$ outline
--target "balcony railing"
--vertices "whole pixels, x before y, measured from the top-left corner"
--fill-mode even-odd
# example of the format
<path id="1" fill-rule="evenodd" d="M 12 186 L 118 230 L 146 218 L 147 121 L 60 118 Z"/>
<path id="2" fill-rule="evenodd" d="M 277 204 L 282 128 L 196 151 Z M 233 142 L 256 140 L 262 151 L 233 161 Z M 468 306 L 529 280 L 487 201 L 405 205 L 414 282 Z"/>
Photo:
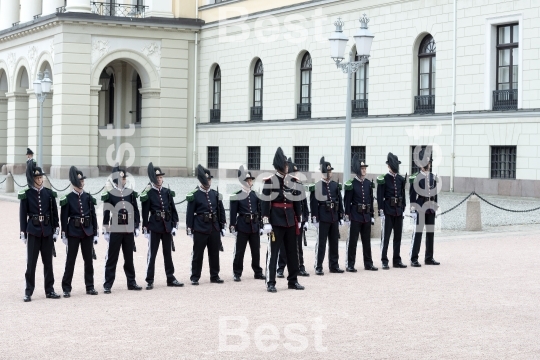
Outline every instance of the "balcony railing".
<path id="1" fill-rule="evenodd" d="M 297 104 L 297 117 L 298 119 L 307 118 L 311 118 L 311 103 L 299 103 L 301 104 Z"/>
<path id="2" fill-rule="evenodd" d="M 422 96 L 415 96 L 414 103 L 415 107 L 415 111 L 413 111 L 417 114 L 431 114 L 435 112 L 435 95 L 426 95 Z"/>
<path id="3" fill-rule="evenodd" d="M 517 110 L 518 96 L 518 89 L 512 89 L 510 90 L 497 90 L 493 91 L 493 111 Z"/>
<path id="4" fill-rule="evenodd" d="M 96 2 L 92 2 L 92 13 L 104 16 L 122 17 L 137 18 L 144 18 L 148 6 L 138 5 L 112 4 L 108 3 Z"/>
<path id="5" fill-rule="evenodd" d="M 361 117 L 368 116 L 368 99 L 360 99 L 356 100 L 352 100 L 352 117 Z"/>
<path id="6" fill-rule="evenodd" d="M 62 6 L 57 8 L 56 9 L 56 13 L 58 14 L 67 12 L 66 11 L 66 6 Z"/>
<path id="7" fill-rule="evenodd" d="M 256 107 L 251 107 L 251 111 L 250 120 L 255 121 L 262 121 L 263 109 L 263 107 L 261 106 L 254 106 Z"/>
<path id="8" fill-rule="evenodd" d="M 220 109 L 210 109 L 210 122 L 220 122 Z"/>

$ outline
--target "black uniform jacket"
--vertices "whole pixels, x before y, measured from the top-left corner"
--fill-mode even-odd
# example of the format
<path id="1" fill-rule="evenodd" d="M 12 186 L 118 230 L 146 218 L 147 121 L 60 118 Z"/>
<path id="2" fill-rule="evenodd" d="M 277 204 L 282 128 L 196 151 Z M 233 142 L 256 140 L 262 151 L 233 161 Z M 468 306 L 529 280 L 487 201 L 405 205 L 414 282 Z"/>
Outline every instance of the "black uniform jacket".
<path id="1" fill-rule="evenodd" d="M 331 223 L 336 222 L 343 218 L 343 201 L 339 184 L 331 179 L 329 182 L 321 180 L 310 186 L 310 202 L 311 216 L 316 218 L 318 222 L 324 222 Z"/>
<path id="2" fill-rule="evenodd" d="M 86 192 L 79 194 L 74 190 L 60 199 L 61 210 L 61 220 L 62 230 L 66 235 L 67 237 L 82 238 L 97 236 L 98 234 L 98 230 L 97 219 L 95 211 L 96 199 Z"/>
<path id="3" fill-rule="evenodd" d="M 20 231 L 38 237 L 47 237 L 52 235 L 55 229 L 59 227 L 59 221 L 58 210 L 56 200 L 56 193 L 49 189 L 43 187 L 39 190 L 33 187 L 33 188 L 21 190 L 18 196 L 20 200 Z"/>
<path id="4" fill-rule="evenodd" d="M 186 217 L 186 227 L 191 229 L 194 232 L 209 234 L 213 231 L 219 231 L 224 228 L 226 221 L 226 216 L 223 204 L 221 198 L 215 190 L 211 189 L 206 190 L 199 186 L 196 190 L 190 193 L 186 197 L 188 201 Z"/>
<path id="5" fill-rule="evenodd" d="M 427 173 L 421 172 L 409 178 L 410 186 L 410 199 L 411 207 L 420 212 L 424 209 L 426 213 L 430 213 L 432 214 L 436 212 L 438 208 L 437 201 L 438 201 L 437 192 L 437 184 L 435 175 L 430 172 L 428 178 Z M 423 204 L 431 201 L 432 203 L 423 208 Z"/>
<path id="6" fill-rule="evenodd" d="M 162 187 L 159 189 L 153 185 L 147 187 L 141 194 L 142 219 L 143 225 L 149 231 L 159 233 L 171 233 L 173 227 L 176 227 L 179 220 L 178 214 L 174 202 L 174 192 L 167 188 Z"/>
<path id="7" fill-rule="evenodd" d="M 137 202 L 138 193 L 128 188 L 119 188 L 113 185 L 113 188 L 101 194 L 104 205 L 103 220 L 103 224 L 106 230 L 111 225 L 113 225 L 109 232 L 128 233 L 138 229 L 140 224 L 140 214 Z M 112 210 L 105 204 L 110 204 L 115 210 Z"/>
<path id="8" fill-rule="evenodd" d="M 383 210 L 385 215 L 398 216 L 403 216 L 403 213 L 406 206 L 405 185 L 406 181 L 404 177 L 398 174 L 393 175 L 387 172 L 386 174 L 382 175 L 377 178 L 378 185 L 377 190 L 377 196 L 378 208 Z M 398 199 L 394 207 L 392 198 Z"/>
<path id="9" fill-rule="evenodd" d="M 262 193 L 261 205 L 263 218 L 268 216 L 269 222 L 272 226 L 285 227 L 290 227 L 295 226 L 295 223 L 302 220 L 302 203 L 301 199 L 302 189 L 297 179 L 289 175 L 285 177 L 281 173 L 277 173 L 264 180 L 264 185 Z"/>
<path id="10" fill-rule="evenodd" d="M 373 184 L 369 179 L 360 180 L 357 176 L 345 184 L 345 194 L 344 198 L 345 208 L 345 212 L 349 217 L 350 221 L 365 223 L 370 222 L 372 217 L 374 217 L 374 211 L 373 204 L 374 206 L 373 191 Z"/>
<path id="11" fill-rule="evenodd" d="M 230 197 L 230 226 L 234 226 L 237 231 L 249 234 L 258 233 L 260 228 L 261 212 L 260 201 L 255 191 L 240 190 Z"/>

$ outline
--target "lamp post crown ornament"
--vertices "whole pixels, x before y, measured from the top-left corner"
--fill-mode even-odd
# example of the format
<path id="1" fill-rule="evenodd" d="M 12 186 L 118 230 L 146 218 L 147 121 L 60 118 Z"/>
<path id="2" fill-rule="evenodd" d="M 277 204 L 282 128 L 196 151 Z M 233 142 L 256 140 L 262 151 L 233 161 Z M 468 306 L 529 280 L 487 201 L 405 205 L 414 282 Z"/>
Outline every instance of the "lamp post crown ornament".
<path id="1" fill-rule="evenodd" d="M 369 27 L 367 26 L 370 20 L 364 12 L 362 19 L 361 17 L 359 20 L 361 24 L 361 28 L 363 29 L 367 29 Z"/>
<path id="2" fill-rule="evenodd" d="M 336 27 L 336 32 L 343 32 L 343 30 L 344 22 L 340 19 L 342 18 L 338 18 L 334 23 L 334 24 Z"/>

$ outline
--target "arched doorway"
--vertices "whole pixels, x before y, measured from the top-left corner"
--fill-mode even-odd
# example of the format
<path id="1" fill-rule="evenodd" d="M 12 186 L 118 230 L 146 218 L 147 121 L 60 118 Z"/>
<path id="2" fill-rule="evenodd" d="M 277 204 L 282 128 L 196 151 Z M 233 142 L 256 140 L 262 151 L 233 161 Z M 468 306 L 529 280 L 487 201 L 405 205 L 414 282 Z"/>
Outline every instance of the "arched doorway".
<path id="1" fill-rule="evenodd" d="M 28 146 L 28 131 L 29 123 L 28 119 L 29 113 L 29 84 L 30 82 L 28 70 L 28 65 L 21 62 L 16 68 L 12 92 L 7 93 L 7 160 L 7 170 L 15 174 L 21 174 L 25 172 L 26 168 L 26 149 Z"/>

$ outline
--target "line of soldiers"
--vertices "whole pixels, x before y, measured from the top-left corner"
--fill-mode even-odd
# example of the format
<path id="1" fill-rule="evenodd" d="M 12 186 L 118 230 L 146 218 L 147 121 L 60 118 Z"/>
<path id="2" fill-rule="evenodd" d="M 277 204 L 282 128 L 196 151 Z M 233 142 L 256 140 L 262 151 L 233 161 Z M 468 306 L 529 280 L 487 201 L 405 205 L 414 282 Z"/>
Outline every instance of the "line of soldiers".
<path id="1" fill-rule="evenodd" d="M 332 180 L 332 165 L 322 157 L 320 163 L 322 178 L 314 184 L 304 186 L 297 176 L 298 167 L 278 148 L 272 161 L 276 172 L 265 180 L 262 195 L 252 191 L 254 176 L 242 166 L 237 172 L 242 188 L 230 197 L 230 232 L 236 237 L 233 265 L 234 281 L 241 282 L 244 255 L 248 243 L 251 250 L 254 278 L 264 280 L 268 292 L 276 292 L 276 277 L 283 277 L 284 266 L 288 268 L 288 289 L 305 290 L 298 282 L 298 276 L 309 276 L 305 269 L 302 246 L 310 222 L 317 230 L 314 267 L 316 275 L 324 275 L 323 266 L 327 242 L 329 246 L 329 272 L 343 273 L 339 266 L 339 226 L 349 225 L 349 236 L 346 243 L 346 272 L 355 272 L 357 241 L 361 238 L 365 270 L 376 271 L 371 254 L 371 227 L 374 223 L 374 183 L 366 178 L 367 164 L 355 154 L 352 164 L 355 177 L 344 184 L 345 196 L 341 196 L 342 184 Z M 83 256 L 86 294 L 97 295 L 94 285 L 94 245 L 98 244 L 98 225 L 95 211 L 96 199 L 84 190 L 85 175 L 75 167 L 71 167 L 69 175 L 74 190 L 60 199 L 61 212 L 59 217 L 55 192 L 43 187 L 43 171 L 32 161 L 28 161 L 26 175 L 29 187 L 19 191 L 21 240 L 27 245 L 27 261 L 25 302 L 31 301 L 35 285 L 35 268 L 40 251 L 44 266 L 46 298 L 61 298 L 55 292 L 52 259 L 56 254 L 54 245 L 59 235 L 66 246 L 67 254 L 62 286 L 64 298 L 70 298 L 72 277 L 79 246 Z M 128 185 L 125 170 L 116 165 L 101 197 L 104 204 L 102 237 L 108 242 L 105 265 L 104 293 L 109 294 L 114 282 L 119 253 L 122 248 L 128 289 L 137 291 L 143 288 L 136 283 L 133 254 L 136 249 L 135 238 L 140 235 L 141 217 L 136 200 L 140 197 L 142 212 L 142 232 L 148 242 L 146 290 L 154 288 L 155 260 L 161 242 L 168 286 L 179 287 L 185 286 L 175 278 L 172 256 L 179 219 L 174 202 L 175 192 L 163 186 L 163 171 L 150 163 L 147 170 L 150 182 L 140 195 Z M 211 188 L 212 176 L 210 171 L 198 164 L 197 175 L 200 185 L 187 195 L 186 233 L 193 241 L 190 282 L 199 286 L 205 248 L 208 252 L 211 282 L 221 284 L 219 254 L 223 249 L 221 240 L 228 226 L 221 193 Z M 377 199 L 383 229 L 381 237 L 381 258 L 383 269 L 390 269 L 387 254 L 390 236 L 394 232 L 393 267 L 405 268 L 400 256 L 401 234 L 406 203 L 405 192 L 406 177 L 399 175 L 399 159 L 389 152 L 387 161 L 389 172 L 377 178 Z M 410 197 L 411 213 L 417 224 L 412 239 L 410 257 L 412 266 L 419 267 L 418 256 L 424 224 L 427 232 L 425 264 L 440 265 L 433 258 L 433 228 L 437 206 L 437 179 L 430 171 L 431 159 L 423 150 L 418 156 L 424 164 L 421 172 L 411 177 Z M 264 273 L 260 263 L 260 238 L 268 234 L 269 240 Z M 307 208 L 308 191 L 311 215 Z"/>

